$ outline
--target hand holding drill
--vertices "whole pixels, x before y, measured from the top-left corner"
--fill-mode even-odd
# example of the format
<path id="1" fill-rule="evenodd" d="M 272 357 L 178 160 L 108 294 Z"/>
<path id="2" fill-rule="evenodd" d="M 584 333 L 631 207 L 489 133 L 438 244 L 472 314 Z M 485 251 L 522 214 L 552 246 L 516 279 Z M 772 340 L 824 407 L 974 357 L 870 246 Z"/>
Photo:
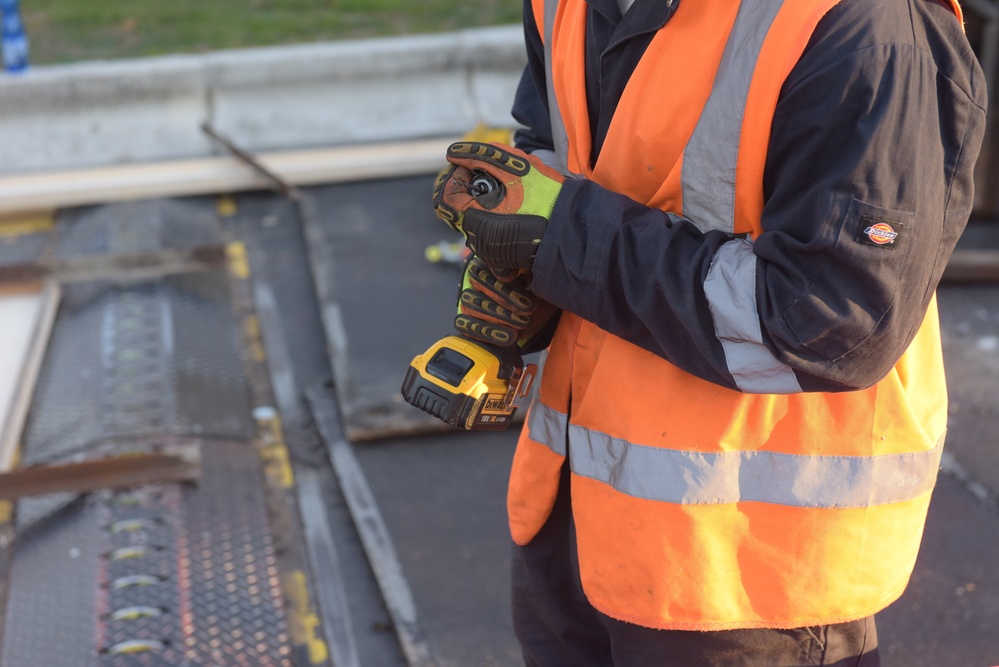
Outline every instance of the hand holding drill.
<path id="1" fill-rule="evenodd" d="M 451 166 L 439 175 L 434 188 L 434 210 L 451 228 L 461 232 L 473 254 L 465 265 L 454 326 L 460 336 L 448 336 L 414 359 L 401 385 L 404 400 L 452 425 L 472 429 L 506 429 L 512 422 L 519 400 L 528 396 L 536 371 L 535 365 L 525 366 L 520 354 L 545 348 L 558 322 L 558 310 L 529 292 L 530 270 L 564 179 L 552 169 L 520 151 L 493 144 L 464 142 L 451 145 L 446 154 Z"/>

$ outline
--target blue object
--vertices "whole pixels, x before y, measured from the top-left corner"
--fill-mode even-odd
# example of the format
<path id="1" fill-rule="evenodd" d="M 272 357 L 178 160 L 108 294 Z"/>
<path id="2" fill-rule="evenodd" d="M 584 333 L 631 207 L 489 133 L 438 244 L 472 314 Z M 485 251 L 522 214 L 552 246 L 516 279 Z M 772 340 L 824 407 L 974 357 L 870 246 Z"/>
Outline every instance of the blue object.
<path id="1" fill-rule="evenodd" d="M 8 73 L 22 73 L 27 69 L 29 60 L 29 43 L 20 14 L 20 0 L 0 0 L 0 18 L 2 18 L 2 53 L 4 67 Z"/>

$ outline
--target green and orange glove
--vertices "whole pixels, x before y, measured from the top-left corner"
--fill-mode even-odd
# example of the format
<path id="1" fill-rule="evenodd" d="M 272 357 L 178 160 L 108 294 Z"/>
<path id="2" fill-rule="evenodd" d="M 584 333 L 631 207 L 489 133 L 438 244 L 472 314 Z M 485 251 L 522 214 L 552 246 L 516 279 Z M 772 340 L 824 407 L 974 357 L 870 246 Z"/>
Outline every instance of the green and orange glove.
<path id="1" fill-rule="evenodd" d="M 516 270 L 530 271 L 564 180 L 563 176 L 534 157 L 519 150 L 502 145 L 476 142 L 457 142 L 448 147 L 446 158 L 452 166 L 441 173 L 436 181 L 433 200 L 437 215 L 450 226 L 464 235 L 467 246 L 493 271 Z"/>
<path id="2" fill-rule="evenodd" d="M 521 351 L 532 351 L 546 347 L 557 322 L 557 309 L 534 296 L 528 289 L 526 276 L 520 276 L 510 279 L 500 278 L 480 259 L 472 255 L 466 263 L 458 303 L 458 311 L 454 321 L 455 330 L 464 337 L 500 347 L 518 346 Z"/>

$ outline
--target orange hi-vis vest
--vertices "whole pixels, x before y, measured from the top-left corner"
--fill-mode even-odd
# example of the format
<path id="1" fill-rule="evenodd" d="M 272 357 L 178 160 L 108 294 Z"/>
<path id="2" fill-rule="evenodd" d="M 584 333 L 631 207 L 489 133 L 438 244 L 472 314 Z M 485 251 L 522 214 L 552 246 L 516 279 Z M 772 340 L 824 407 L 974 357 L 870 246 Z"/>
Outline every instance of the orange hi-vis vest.
<path id="1" fill-rule="evenodd" d="M 860 619 L 884 608 L 902 594 L 914 566 L 946 431 L 947 401 L 935 299 L 908 350 L 884 379 L 869 389 L 839 393 L 802 393 L 792 372 L 763 346 L 753 308 L 738 301 L 754 302 L 755 262 L 751 243 L 761 232 L 763 175 L 773 114 L 782 85 L 821 18 L 839 0 L 700 0 L 684 3 L 651 42 L 622 95 L 597 162 L 591 165 L 584 62 L 587 3 L 583 0 L 534 0 L 535 17 L 545 43 L 555 147 L 563 168 L 647 205 L 682 214 L 703 230 L 728 230 L 734 237 L 720 248 L 704 283 L 716 329 L 740 392 L 704 381 L 570 313 L 564 313 L 548 353 L 538 399 L 532 406 L 514 457 L 508 499 L 511 533 L 520 545 L 530 543 L 550 514 L 567 454 L 571 463 L 571 497 L 582 586 L 592 606 L 609 616 L 653 628 L 707 630 L 758 627 L 791 628 Z"/>

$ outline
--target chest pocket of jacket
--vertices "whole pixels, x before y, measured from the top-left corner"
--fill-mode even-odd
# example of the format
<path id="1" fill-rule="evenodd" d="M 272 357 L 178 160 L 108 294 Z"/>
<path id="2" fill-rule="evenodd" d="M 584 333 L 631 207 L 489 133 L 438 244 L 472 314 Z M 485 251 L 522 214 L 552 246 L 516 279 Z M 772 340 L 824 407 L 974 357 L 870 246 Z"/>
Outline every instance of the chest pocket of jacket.
<path id="1" fill-rule="evenodd" d="M 892 324 L 890 313 L 900 289 L 923 289 L 916 285 L 899 285 L 899 277 L 908 260 L 915 219 L 914 212 L 886 209 L 853 199 L 841 223 L 831 250 L 825 257 L 809 288 L 784 312 L 783 317 L 802 345 L 829 360 L 836 360 L 851 352 L 880 331 L 890 330 Z"/>

